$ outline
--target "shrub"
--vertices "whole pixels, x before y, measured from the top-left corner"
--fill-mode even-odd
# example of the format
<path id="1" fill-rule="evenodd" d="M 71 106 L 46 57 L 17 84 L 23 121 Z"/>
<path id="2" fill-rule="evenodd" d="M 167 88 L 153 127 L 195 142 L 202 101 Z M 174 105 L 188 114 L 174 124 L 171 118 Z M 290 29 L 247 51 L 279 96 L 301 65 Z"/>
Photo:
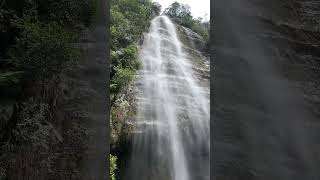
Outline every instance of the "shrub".
<path id="1" fill-rule="evenodd" d="M 117 7 L 111 7 L 111 23 L 112 25 L 110 29 L 111 33 L 112 45 L 112 49 L 115 49 L 128 46 L 129 44 L 133 42 L 133 38 L 129 28 L 130 24 L 129 22 L 122 13 L 121 13 L 119 8 Z"/>
<path id="2" fill-rule="evenodd" d="M 115 173 L 116 175 L 115 171 L 117 170 L 117 157 L 110 154 L 110 179 L 112 180 L 116 180 L 116 176 Z"/>
<path id="3" fill-rule="evenodd" d="M 11 61 L 19 67 L 28 72 L 35 78 L 38 79 L 38 78 L 45 79 L 50 78 L 54 74 L 59 73 L 66 63 L 77 58 L 77 51 L 73 46 L 72 42 L 75 42 L 76 38 L 75 34 L 67 30 L 61 26 L 56 23 L 43 24 L 37 21 L 34 22 L 27 18 L 18 21 L 17 26 L 21 31 L 20 36 L 16 39 L 16 43 L 14 47 L 10 50 L 9 54 Z"/>
<path id="4" fill-rule="evenodd" d="M 140 62 L 138 59 L 138 52 L 136 47 L 134 46 L 128 46 L 130 47 L 120 49 L 116 51 L 112 51 L 111 57 L 113 66 L 116 67 L 129 68 L 127 69 L 134 70 L 138 70 L 140 67 Z"/>
<path id="5" fill-rule="evenodd" d="M 0 57 L 6 57 L 7 50 L 13 45 L 15 44 L 15 38 L 19 35 L 19 31 L 13 22 L 18 19 L 26 17 L 30 17 L 42 23 L 52 23 L 54 22 L 68 28 L 76 30 L 79 32 L 84 26 L 89 26 L 95 10 L 96 5 L 95 0 L 5 0 L 1 1 L 0 16 Z"/>
<path id="6" fill-rule="evenodd" d="M 209 33 L 207 28 L 206 27 L 205 28 L 203 24 L 199 23 L 194 23 L 190 28 L 191 30 L 197 33 L 203 37 L 204 39 L 208 40 L 209 36 Z"/>
<path id="7" fill-rule="evenodd" d="M 17 177 L 29 177 L 33 179 L 36 177 L 45 177 L 54 170 L 54 162 L 57 157 L 55 153 L 53 153 L 53 147 L 56 147 L 63 139 L 50 121 L 52 115 L 48 104 L 37 102 L 35 99 L 31 98 L 29 100 L 23 103 L 16 104 L 13 118 L 7 125 L 2 137 L 5 141 L 1 142 L 1 152 L 6 156 L 0 156 L 0 165 L 5 162 L 6 166 L 6 176 L 11 177 L 14 179 L 20 179 Z"/>
<path id="8" fill-rule="evenodd" d="M 131 81 L 133 80 L 135 76 L 135 72 L 134 71 L 127 68 L 120 68 L 118 67 L 114 69 L 116 71 L 114 76 L 112 80 L 111 81 L 111 93 L 112 93 L 116 94 L 120 92 L 121 89 Z"/>
<path id="9" fill-rule="evenodd" d="M 112 65 L 111 76 L 111 93 L 115 94 L 119 93 L 121 89 L 131 81 L 133 80 L 135 76 L 135 72 L 139 69 L 140 69 L 141 64 L 138 58 L 138 54 L 137 49 L 135 46 L 131 45 L 126 48 L 122 48 L 116 51 L 112 51 L 111 54 Z"/>
<path id="10" fill-rule="evenodd" d="M 62 25 L 71 26 L 76 26 L 80 24 L 88 26 L 95 9 L 95 4 L 94 0 L 30 0 L 25 2 L 30 7 L 27 12 L 29 16 L 31 11 L 37 15 L 40 21 L 45 22 L 56 22 Z"/>
<path id="11" fill-rule="evenodd" d="M 111 61 L 112 59 L 110 76 L 111 80 L 111 93 L 116 93 L 120 92 L 121 88 L 134 78 L 134 73 L 141 67 L 140 62 L 138 58 L 138 54 L 136 44 L 139 40 L 143 32 L 147 31 L 150 24 L 151 19 L 155 16 L 159 14 L 161 6 L 159 4 L 151 2 L 150 0 L 111 0 L 111 36 L 112 40 L 111 49 Z"/>

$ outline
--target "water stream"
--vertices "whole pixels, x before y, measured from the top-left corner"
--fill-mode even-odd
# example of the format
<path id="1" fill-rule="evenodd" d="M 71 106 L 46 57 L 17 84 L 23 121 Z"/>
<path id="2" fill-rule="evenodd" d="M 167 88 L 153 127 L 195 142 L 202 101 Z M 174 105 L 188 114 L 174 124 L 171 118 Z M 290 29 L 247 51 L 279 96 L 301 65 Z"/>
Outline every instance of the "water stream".
<path id="1" fill-rule="evenodd" d="M 142 62 L 142 69 L 137 78 L 138 94 L 137 121 L 134 125 L 134 130 L 133 151 L 130 156 L 130 160 L 125 173 L 125 178 L 132 180 L 209 180 L 209 147 L 210 141 L 209 114 L 210 110 L 209 105 L 209 100 L 203 87 L 198 84 L 199 78 L 195 76 L 192 66 L 192 58 L 184 52 L 183 45 L 179 40 L 175 26 L 170 19 L 164 16 L 159 16 L 152 20 L 150 28 L 144 39 L 140 52 L 140 58 Z"/>

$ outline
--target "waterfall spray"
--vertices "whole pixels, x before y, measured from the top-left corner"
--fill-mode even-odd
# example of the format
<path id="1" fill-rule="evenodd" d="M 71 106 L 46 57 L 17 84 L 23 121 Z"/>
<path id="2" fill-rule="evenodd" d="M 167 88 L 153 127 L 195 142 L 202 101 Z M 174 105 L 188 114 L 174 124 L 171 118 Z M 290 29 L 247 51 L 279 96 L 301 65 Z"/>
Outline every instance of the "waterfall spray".
<path id="1" fill-rule="evenodd" d="M 179 40 L 175 26 L 167 16 L 159 16 L 152 20 L 149 32 L 145 37 L 143 44 L 140 51 L 140 58 L 142 62 L 142 69 L 137 77 L 139 93 L 138 95 L 138 103 L 137 122 L 135 123 L 133 151 L 131 155 L 131 161 L 126 173 L 128 178 L 134 180 L 209 180 L 209 146 L 210 142 L 209 137 L 209 99 L 205 96 L 206 91 L 202 87 L 198 85 L 197 80 L 192 70 L 192 61 L 183 50 L 183 45 Z"/>

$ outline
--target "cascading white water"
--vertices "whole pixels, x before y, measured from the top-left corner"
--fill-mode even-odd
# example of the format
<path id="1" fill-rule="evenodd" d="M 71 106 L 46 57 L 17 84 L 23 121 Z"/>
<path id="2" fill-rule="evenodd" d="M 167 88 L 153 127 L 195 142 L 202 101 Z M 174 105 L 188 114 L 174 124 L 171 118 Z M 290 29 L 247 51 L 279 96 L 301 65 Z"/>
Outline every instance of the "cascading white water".
<path id="1" fill-rule="evenodd" d="M 149 32 L 145 37 L 143 44 L 140 51 L 140 56 L 142 63 L 142 69 L 137 78 L 139 91 L 137 112 L 138 116 L 135 127 L 133 151 L 131 155 L 131 163 L 126 171 L 126 178 L 133 180 L 209 180 L 209 146 L 210 142 L 209 137 L 209 100 L 204 89 L 198 85 L 199 78 L 195 77 L 192 68 L 192 61 L 183 50 L 183 44 L 179 41 L 175 26 L 167 16 L 159 16 L 152 20 Z"/>

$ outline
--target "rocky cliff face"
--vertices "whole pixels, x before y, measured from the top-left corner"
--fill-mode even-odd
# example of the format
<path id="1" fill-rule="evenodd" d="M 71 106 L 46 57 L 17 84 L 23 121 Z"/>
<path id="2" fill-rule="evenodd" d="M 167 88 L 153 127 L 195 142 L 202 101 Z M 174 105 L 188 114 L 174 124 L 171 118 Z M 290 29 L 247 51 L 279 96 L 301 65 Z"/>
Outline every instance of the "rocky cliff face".
<path id="1" fill-rule="evenodd" d="M 185 27 L 177 25 L 177 28 L 180 40 L 183 44 L 184 53 L 185 51 L 188 57 L 189 56 L 191 61 L 193 65 L 193 70 L 196 76 L 199 77 L 199 83 L 203 85 L 203 86 L 207 88 L 208 96 L 209 94 L 210 82 L 210 58 L 207 52 L 206 51 L 206 43 L 207 43 L 203 38 L 203 37 L 189 29 Z"/>
<path id="2" fill-rule="evenodd" d="M 80 56 L 72 56 L 69 61 L 61 64 L 64 59 L 58 59 L 67 55 L 59 46 L 57 51 L 50 49 L 51 41 L 45 43 L 54 55 L 60 54 L 52 59 L 54 64 L 60 64 L 59 71 L 54 71 L 50 76 L 44 73 L 40 79 L 28 76 L 27 69 L 22 80 L 19 84 L 19 96 L 1 98 L 0 109 L 0 179 L 36 179 L 40 180 L 49 179 L 107 179 L 108 175 L 107 170 L 108 139 L 106 129 L 108 125 L 108 99 L 106 98 L 108 77 L 107 58 L 108 50 L 107 46 L 106 27 L 106 1 L 96 1 L 98 10 L 90 27 L 83 31 L 78 42 L 73 40 L 76 52 L 80 51 Z M 51 57 L 40 51 L 38 63 L 44 63 L 50 69 L 55 67 L 46 63 Z M 37 7 L 36 2 L 21 3 L 22 7 L 26 12 L 30 8 L 36 11 Z M 63 29 L 76 30 L 68 26 L 68 23 L 63 21 L 64 26 L 57 29 Z M 40 23 L 39 29 L 47 23 L 54 23 L 50 21 Z M 37 50 L 29 51 L 25 53 L 37 54 Z M 82 27 L 80 22 L 76 22 L 78 28 Z M 30 29 L 36 26 L 28 23 Z M 31 16 L 36 19 L 42 19 L 37 16 Z M 12 90 L 18 89 L 13 86 Z"/>
<path id="3" fill-rule="evenodd" d="M 113 121 L 111 124 L 112 129 L 111 138 L 112 143 L 111 144 L 112 149 L 118 149 L 119 143 L 121 144 L 121 141 L 129 141 L 127 139 L 132 131 L 132 126 L 135 121 L 136 116 L 137 96 L 139 92 L 137 88 L 139 85 L 139 78 L 134 82 L 129 84 L 125 87 L 117 98 L 112 107 L 111 114 Z M 206 43 L 204 39 L 200 35 L 185 27 L 177 25 L 177 28 L 180 40 L 183 44 L 184 51 L 186 52 L 187 56 L 190 56 L 191 61 L 193 64 L 193 69 L 197 77 L 199 77 L 199 83 L 206 87 L 208 96 L 209 96 L 209 88 L 210 59 L 207 54 L 205 50 Z M 143 41 L 143 35 L 138 44 L 142 45 Z"/>
<path id="4" fill-rule="evenodd" d="M 318 1 L 295 0 L 291 1 L 277 0 L 253 0 L 249 1 L 243 0 L 217 0 L 213 9 L 215 20 L 213 32 L 213 40 L 216 53 L 213 63 L 215 67 L 214 78 L 215 88 L 213 92 L 214 103 L 212 120 L 213 126 L 212 132 L 214 137 L 213 142 L 212 167 L 214 179 L 305 179 L 319 179 L 320 175 L 316 168 L 320 166 L 319 145 L 318 141 L 319 135 L 319 69 L 319 29 L 317 15 L 320 11 Z"/>
<path id="5" fill-rule="evenodd" d="M 137 109 L 138 101 L 141 95 L 141 87 L 143 84 L 139 73 L 134 82 L 123 89 L 122 93 L 118 97 L 112 107 L 111 114 L 112 112 L 111 122 L 112 132 L 111 137 L 112 141 L 111 148 L 118 157 L 118 167 L 120 173 L 116 176 L 120 179 L 125 179 L 125 173 L 130 163 L 130 157 L 134 136 L 138 136 L 146 131 L 149 127 L 147 123 L 137 122 Z M 192 63 L 192 67 L 195 76 L 195 80 L 205 88 L 207 98 L 209 99 L 209 76 L 210 66 L 209 68 L 210 61 L 205 52 L 206 42 L 201 36 L 186 28 L 181 26 L 177 26 L 177 31 L 179 38 L 183 45 L 183 49 L 186 54 Z M 165 173 L 156 175 L 158 178 L 165 177 Z M 139 44 L 142 45 L 144 38 L 141 38 Z M 155 143 L 149 147 L 151 148 L 156 146 L 156 141 Z M 181 118 L 185 118 L 188 116 L 187 113 Z M 139 163 L 133 166 L 139 167 Z M 202 171 L 199 171 L 199 178 Z M 193 169 L 199 168 L 198 166 Z"/>

